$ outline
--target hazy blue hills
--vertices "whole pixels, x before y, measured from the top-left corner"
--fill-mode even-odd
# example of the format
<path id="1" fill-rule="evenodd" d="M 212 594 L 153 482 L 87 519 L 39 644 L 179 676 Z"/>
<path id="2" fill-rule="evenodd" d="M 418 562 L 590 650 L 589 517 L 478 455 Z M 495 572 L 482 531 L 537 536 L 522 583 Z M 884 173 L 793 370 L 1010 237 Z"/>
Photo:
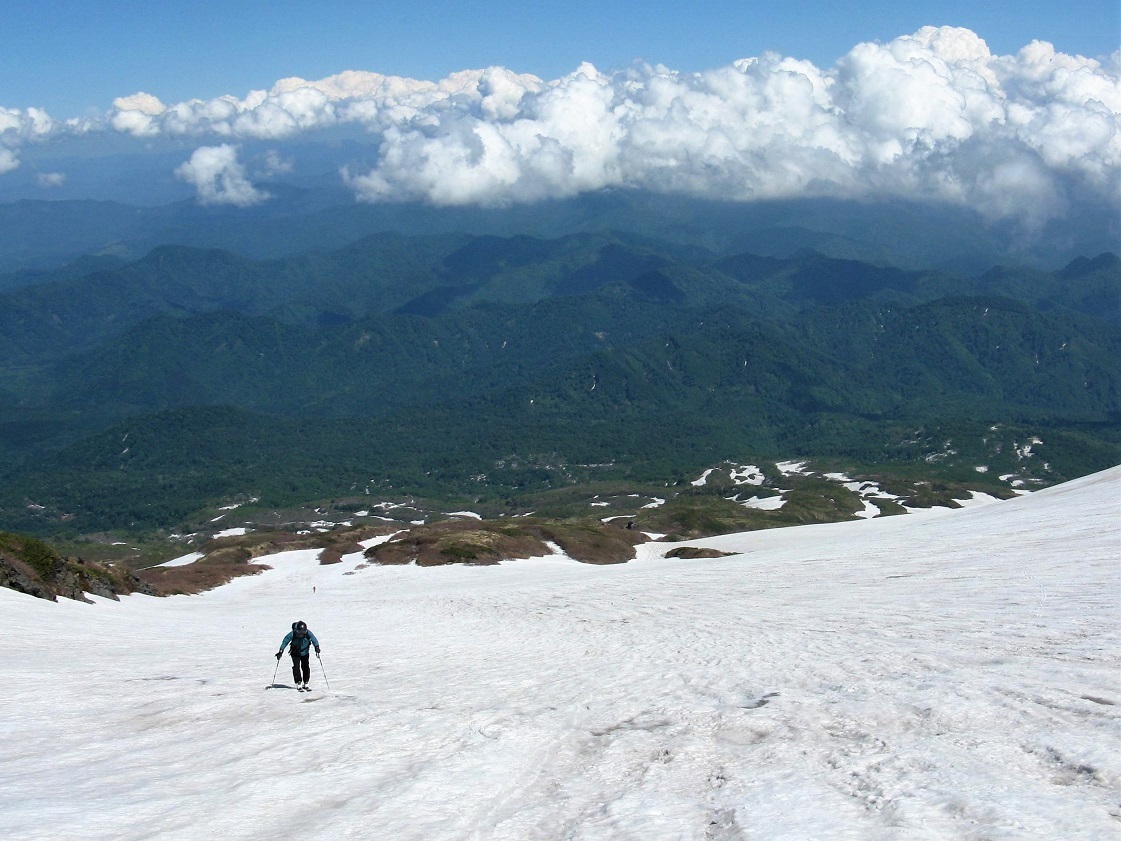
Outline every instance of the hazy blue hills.
<path id="1" fill-rule="evenodd" d="M 617 190 L 505 208 L 439 207 L 417 204 L 354 204 L 335 191 L 266 184 L 274 199 L 252 208 L 202 206 L 190 201 L 154 206 L 138 206 L 102 201 L 22 201 L 0 204 L 0 273 L 52 269 L 86 254 L 108 254 L 135 260 L 157 246 L 173 243 L 195 247 L 225 249 L 253 259 L 285 257 L 316 249 L 333 249 L 384 230 L 406 235 L 459 234 L 511 237 L 521 235 L 551 239 L 571 234 L 619 231 L 681 246 L 697 246 L 720 255 L 748 252 L 786 258 L 807 247 L 829 256 L 913 269 L 934 268 L 973 275 L 1001 263 L 1056 268 L 1075 258 L 1117 248 L 1121 233 L 1115 207 L 1085 208 L 1068 220 L 1057 220 L 1028 236 L 1022 231 L 990 225 L 971 209 L 899 201 L 869 202 L 809 199 L 736 203 Z"/>

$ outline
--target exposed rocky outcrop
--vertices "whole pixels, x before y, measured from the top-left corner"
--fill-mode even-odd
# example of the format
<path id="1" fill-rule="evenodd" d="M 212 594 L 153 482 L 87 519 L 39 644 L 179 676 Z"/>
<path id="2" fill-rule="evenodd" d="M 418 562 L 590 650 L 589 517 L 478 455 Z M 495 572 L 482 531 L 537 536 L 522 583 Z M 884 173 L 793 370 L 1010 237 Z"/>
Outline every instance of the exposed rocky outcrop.
<path id="1" fill-rule="evenodd" d="M 138 592 L 150 595 L 160 595 L 157 591 L 130 571 L 113 565 L 94 562 L 76 557 L 63 557 L 47 544 L 33 538 L 0 531 L 0 586 L 52 601 L 60 596 L 87 602 L 86 593 L 116 600 L 120 595 Z"/>
<path id="2" fill-rule="evenodd" d="M 37 597 L 51 600 L 55 600 L 55 594 L 38 576 L 31 567 L 22 561 L 5 553 L 0 553 L 0 586 Z"/>

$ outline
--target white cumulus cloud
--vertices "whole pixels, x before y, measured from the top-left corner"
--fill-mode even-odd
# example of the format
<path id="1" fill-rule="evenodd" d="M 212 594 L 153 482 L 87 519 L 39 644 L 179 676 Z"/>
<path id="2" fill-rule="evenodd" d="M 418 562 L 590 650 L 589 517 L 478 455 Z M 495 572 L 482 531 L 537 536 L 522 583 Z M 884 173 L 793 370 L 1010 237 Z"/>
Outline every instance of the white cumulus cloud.
<path id="1" fill-rule="evenodd" d="M 1064 213 L 1073 200 L 1121 202 L 1121 50 L 1105 62 L 1058 52 L 1047 42 L 1033 42 L 1013 55 L 993 55 L 983 39 L 968 29 L 927 27 L 890 41 L 858 44 L 829 69 L 771 52 L 696 74 L 648 64 L 606 74 L 588 64 L 551 82 L 498 67 L 462 71 L 435 82 L 350 70 L 319 80 L 281 78 L 269 90 L 168 104 L 143 91 L 117 99 L 104 121 L 55 121 L 41 111 L 0 109 L 0 168 L 15 168 L 20 144 L 55 133 L 80 133 L 98 127 L 139 138 L 217 138 L 222 145 L 204 146 L 177 172 L 199 188 L 200 201 L 248 204 L 263 200 L 236 159 L 240 141 L 282 141 L 341 126 L 359 126 L 369 131 L 374 163 L 342 171 L 346 182 L 362 200 L 498 205 L 569 196 L 613 186 L 734 200 L 819 196 L 932 200 L 975 207 L 992 220 L 1012 219 L 1032 228 Z M 275 175 L 291 164 L 278 150 L 263 171 Z"/>
<path id="2" fill-rule="evenodd" d="M 13 150 L 0 147 L 0 175 L 1 175 L 19 168 L 20 163 L 19 157 Z"/>
<path id="3" fill-rule="evenodd" d="M 204 146 L 195 150 L 188 161 L 179 166 L 175 171 L 176 176 L 195 186 L 200 204 L 226 204 L 245 207 L 257 204 L 269 198 L 269 194 L 257 189 L 247 178 L 245 169 L 238 159 L 238 146 L 231 144 L 224 144 L 216 146 Z"/>
<path id="4" fill-rule="evenodd" d="M 115 111 L 110 118 L 110 124 L 114 130 L 140 137 L 159 135 L 160 129 L 155 118 L 166 111 L 166 106 L 155 96 L 143 92 L 139 92 L 132 95 L 115 99 L 113 103 Z"/>
<path id="5" fill-rule="evenodd" d="M 15 142 L 19 140 L 40 139 L 47 137 L 56 129 L 57 125 L 47 112 L 39 108 L 15 109 L 0 107 L 0 138 L 8 142 Z"/>
<path id="6" fill-rule="evenodd" d="M 59 125 L 44 111 L 38 108 L 16 109 L 0 107 L 0 175 L 15 170 L 20 166 L 19 147 L 25 143 L 46 140 Z"/>
<path id="7" fill-rule="evenodd" d="M 815 195 L 864 198 L 897 197 L 967 203 L 993 219 L 1014 218 L 1033 228 L 1064 212 L 1070 193 L 1121 201 L 1121 81 L 1116 71 L 1087 58 L 1057 54 L 1049 44 L 1033 43 L 1014 56 L 993 56 L 984 41 L 970 30 L 928 27 L 885 44 L 861 43 L 829 70 L 771 53 L 705 72 L 687 74 L 654 65 L 606 75 L 589 66 L 553 82 L 530 85 L 477 87 L 413 109 L 371 107 L 369 123 L 381 129 L 379 159 L 370 171 L 343 173 L 360 198 L 375 201 L 419 199 L 441 204 L 503 204 L 619 186 L 737 200 Z M 498 107 L 486 101 L 492 90 L 503 92 Z"/>

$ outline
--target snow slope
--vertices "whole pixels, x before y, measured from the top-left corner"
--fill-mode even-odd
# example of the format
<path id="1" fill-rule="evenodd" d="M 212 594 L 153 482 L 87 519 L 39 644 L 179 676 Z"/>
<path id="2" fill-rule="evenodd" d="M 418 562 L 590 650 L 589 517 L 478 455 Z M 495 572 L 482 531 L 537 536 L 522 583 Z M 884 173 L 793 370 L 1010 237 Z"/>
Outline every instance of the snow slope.
<path id="1" fill-rule="evenodd" d="M 306 551 L 272 557 L 273 570 L 198 596 L 53 604 L 0 589 L 0 610 L 12 632 L 1 668 L 6 695 L 0 721 L 0 836 L 6 839 L 581 839 L 1113 839 L 1121 836 L 1121 467 L 1058 488 L 934 518 L 897 517 L 727 536 L 694 542 L 742 554 L 693 562 L 659 557 L 673 545 L 648 544 L 632 564 L 598 568 L 555 557 L 482 568 L 359 568 L 358 556 L 324 568 Z M 303 618 L 319 636 L 331 689 L 306 695 L 270 686 L 276 649 L 292 620 Z M 284 661 L 276 680 L 291 686 Z"/>

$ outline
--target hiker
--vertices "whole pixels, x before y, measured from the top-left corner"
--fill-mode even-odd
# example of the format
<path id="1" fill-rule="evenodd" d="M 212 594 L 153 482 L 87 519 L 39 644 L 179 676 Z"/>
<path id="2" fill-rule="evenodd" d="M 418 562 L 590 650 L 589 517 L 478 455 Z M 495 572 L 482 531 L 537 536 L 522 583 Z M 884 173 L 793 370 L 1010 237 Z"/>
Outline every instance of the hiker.
<path id="1" fill-rule="evenodd" d="M 292 624 L 292 629 L 284 638 L 276 657 L 279 662 L 284 652 L 284 648 L 290 644 L 289 651 L 292 661 L 292 671 L 297 690 L 304 691 L 310 691 L 309 683 L 310 675 L 309 649 L 313 647 L 318 657 L 321 650 L 316 638 L 303 621 L 297 621 Z"/>

